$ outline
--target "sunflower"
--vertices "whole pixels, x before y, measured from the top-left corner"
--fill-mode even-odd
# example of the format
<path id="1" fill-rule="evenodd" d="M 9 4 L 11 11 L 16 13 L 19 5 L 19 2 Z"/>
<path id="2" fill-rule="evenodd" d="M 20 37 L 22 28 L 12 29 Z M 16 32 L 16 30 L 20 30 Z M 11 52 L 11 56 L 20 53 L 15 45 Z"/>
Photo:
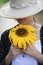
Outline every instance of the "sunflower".
<path id="1" fill-rule="evenodd" d="M 36 37 L 35 30 L 37 30 L 33 27 L 29 25 L 21 24 L 17 25 L 13 28 L 11 30 L 10 28 L 9 35 L 9 39 L 12 44 L 13 45 L 23 49 L 26 49 L 27 43 L 30 47 L 31 45 L 36 43 Z"/>

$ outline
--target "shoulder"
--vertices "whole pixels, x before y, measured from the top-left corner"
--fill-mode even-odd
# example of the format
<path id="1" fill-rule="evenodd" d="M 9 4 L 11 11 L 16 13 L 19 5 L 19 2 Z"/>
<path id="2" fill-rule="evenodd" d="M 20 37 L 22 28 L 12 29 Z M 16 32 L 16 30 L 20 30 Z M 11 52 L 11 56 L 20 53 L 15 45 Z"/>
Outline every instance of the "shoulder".
<path id="1" fill-rule="evenodd" d="M 1 36 L 1 41 L 4 42 L 4 41 L 7 42 L 9 31 L 10 30 L 7 30 L 3 32 Z"/>
<path id="2" fill-rule="evenodd" d="M 6 30 L 6 31 L 2 33 L 1 37 L 1 41 L 2 41 L 4 48 L 6 56 L 7 55 L 10 49 L 11 45 L 11 44 L 8 38 L 9 30 Z"/>

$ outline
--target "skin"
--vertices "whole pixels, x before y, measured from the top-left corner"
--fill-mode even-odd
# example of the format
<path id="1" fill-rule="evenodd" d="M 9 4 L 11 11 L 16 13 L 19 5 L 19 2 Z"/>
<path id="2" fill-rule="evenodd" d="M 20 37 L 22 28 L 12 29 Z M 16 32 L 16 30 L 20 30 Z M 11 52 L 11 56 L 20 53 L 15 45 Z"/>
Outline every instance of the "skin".
<path id="1" fill-rule="evenodd" d="M 8 65 L 10 64 L 11 60 L 17 56 L 17 55 L 21 53 L 21 50 L 19 48 L 15 47 L 12 45 L 11 44 L 10 50 L 8 54 L 5 59 L 5 64 Z"/>
<path id="2" fill-rule="evenodd" d="M 33 44 L 32 46 L 28 47 L 28 45 L 26 50 L 20 50 L 20 49 L 13 46 L 12 45 L 8 54 L 5 59 L 5 63 L 8 65 L 9 65 L 12 59 L 13 58 L 14 58 L 23 51 L 24 52 L 29 55 L 34 57 L 35 58 L 40 62 L 38 63 L 43 63 L 43 56 L 34 46 Z M 19 19 L 15 19 L 21 24 L 23 24 L 32 25 L 34 27 L 35 27 L 33 19 L 33 16 L 29 16 L 29 17 Z M 37 34 L 38 30 L 37 32 L 36 30 L 36 36 Z M 38 36 L 38 38 L 37 41 L 39 38 Z M 37 26 L 36 25 L 36 27 L 37 27 Z"/>

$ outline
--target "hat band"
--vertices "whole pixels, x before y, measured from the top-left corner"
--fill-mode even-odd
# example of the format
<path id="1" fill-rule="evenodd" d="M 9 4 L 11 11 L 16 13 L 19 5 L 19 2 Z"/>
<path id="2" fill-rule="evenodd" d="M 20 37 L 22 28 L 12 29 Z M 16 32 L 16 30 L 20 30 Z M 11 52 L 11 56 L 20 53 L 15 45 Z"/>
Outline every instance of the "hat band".
<path id="1" fill-rule="evenodd" d="M 35 5 L 36 5 L 37 1 L 38 0 L 34 1 L 34 0 L 29 2 L 23 3 L 18 3 L 10 2 L 10 7 L 15 9 L 19 9 L 24 8 L 31 7 Z"/>

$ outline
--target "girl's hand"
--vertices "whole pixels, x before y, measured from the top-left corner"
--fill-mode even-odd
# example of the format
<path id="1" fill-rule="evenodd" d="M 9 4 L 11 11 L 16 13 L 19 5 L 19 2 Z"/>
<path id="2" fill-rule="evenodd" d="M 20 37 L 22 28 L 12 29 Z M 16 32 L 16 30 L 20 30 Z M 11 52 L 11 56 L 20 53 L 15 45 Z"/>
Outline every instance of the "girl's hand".
<path id="1" fill-rule="evenodd" d="M 12 59 L 15 58 L 19 53 L 20 55 L 21 50 L 16 47 L 12 46 L 11 46 L 8 54 L 5 59 L 5 61 L 6 65 L 9 65 Z"/>
<path id="2" fill-rule="evenodd" d="M 38 63 L 43 63 L 43 56 L 33 45 L 29 47 L 28 45 L 26 50 L 23 50 L 25 53 L 29 55 L 34 57 L 35 58 L 40 62 Z"/>
<path id="3" fill-rule="evenodd" d="M 36 57 L 36 56 L 39 51 L 32 45 L 33 46 L 27 46 L 26 50 L 23 50 L 25 53 L 31 56 Z"/>
<path id="4" fill-rule="evenodd" d="M 21 53 L 21 49 L 20 49 L 17 47 L 11 46 L 12 56 L 12 58 L 14 58 L 19 54 Z"/>

